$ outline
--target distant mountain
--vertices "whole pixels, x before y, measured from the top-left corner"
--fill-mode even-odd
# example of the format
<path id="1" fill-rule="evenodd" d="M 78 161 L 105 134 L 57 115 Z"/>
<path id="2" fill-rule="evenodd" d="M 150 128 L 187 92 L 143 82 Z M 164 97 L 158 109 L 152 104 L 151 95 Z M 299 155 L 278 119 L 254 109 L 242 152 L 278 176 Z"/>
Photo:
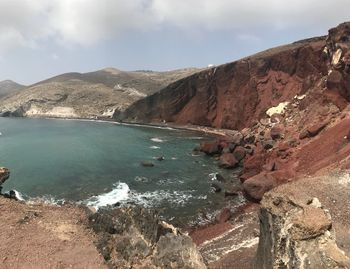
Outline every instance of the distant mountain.
<path id="1" fill-rule="evenodd" d="M 12 94 L 24 88 L 26 86 L 17 83 L 11 80 L 5 80 L 0 82 L 0 99 L 10 94 Z"/>
<path id="2" fill-rule="evenodd" d="M 122 111 L 138 100 L 154 93 L 167 86 L 173 82 L 197 72 L 201 69 L 190 68 L 164 72 L 158 72 L 145 70 L 128 72 L 119 70 L 114 68 L 108 68 L 98 71 L 86 73 L 68 73 L 53 77 L 43 81 L 34 84 L 19 92 L 0 99 L 0 114 L 5 115 L 36 117 L 44 116 L 61 117 L 79 117 L 84 118 L 107 117 L 112 117 L 115 110 Z"/>

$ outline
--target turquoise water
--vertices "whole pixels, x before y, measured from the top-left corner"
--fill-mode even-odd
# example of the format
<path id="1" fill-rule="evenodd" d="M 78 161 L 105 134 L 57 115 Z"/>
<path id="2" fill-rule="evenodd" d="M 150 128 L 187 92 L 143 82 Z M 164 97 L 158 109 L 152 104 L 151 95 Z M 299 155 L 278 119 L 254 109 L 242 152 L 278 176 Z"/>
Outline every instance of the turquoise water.
<path id="1" fill-rule="evenodd" d="M 15 189 L 23 194 L 26 198 L 43 197 L 54 200 L 62 199 L 82 202 L 96 207 L 107 204 L 113 204 L 118 202 L 122 204 L 133 203 L 161 209 L 165 215 L 181 217 L 192 216 L 202 207 L 209 206 L 213 209 L 220 206 L 222 196 L 212 193 L 210 188 L 212 173 L 219 172 L 229 176 L 230 172 L 220 170 L 213 159 L 205 156 L 192 156 L 192 149 L 204 139 L 208 139 L 195 132 L 144 127 L 127 126 L 110 123 L 81 121 L 12 118 L 0 118 L 0 166 L 8 167 L 11 172 L 11 177 L 3 186 L 5 190 Z M 143 161 L 150 161 L 154 163 L 155 167 L 144 167 L 139 163 Z M 164 161 L 159 161 L 153 158 L 164 156 Z"/>

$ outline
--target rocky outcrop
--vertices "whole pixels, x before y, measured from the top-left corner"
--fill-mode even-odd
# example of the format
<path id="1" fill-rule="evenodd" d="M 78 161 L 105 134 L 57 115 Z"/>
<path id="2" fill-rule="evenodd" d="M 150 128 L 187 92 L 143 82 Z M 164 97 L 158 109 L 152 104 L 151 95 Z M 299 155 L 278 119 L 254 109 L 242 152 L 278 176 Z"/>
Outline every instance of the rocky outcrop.
<path id="1" fill-rule="evenodd" d="M 293 195 L 289 195 L 282 191 L 277 190 L 266 194 L 261 202 L 260 217 L 260 235 L 259 244 L 254 269 L 267 269 L 276 268 L 297 269 L 350 268 L 350 259 L 346 256 L 344 252 L 337 247 L 331 217 L 328 210 L 324 209 L 317 198 L 301 198 Z"/>
<path id="2" fill-rule="evenodd" d="M 328 61 L 327 87 L 332 90 L 337 91 L 348 101 L 350 101 L 350 35 L 350 23 L 343 23 L 336 27 L 329 30 L 328 39 L 327 37 L 326 46 L 323 52 L 325 57 Z"/>
<path id="3" fill-rule="evenodd" d="M 2 167 L 0 167 L 0 195 L 1 193 L 2 187 L 1 185 L 9 178 L 10 174 L 10 173 L 9 169 Z"/>
<path id="4" fill-rule="evenodd" d="M 124 209 L 102 210 L 90 216 L 90 224 L 99 237 L 97 244 L 98 248 L 108 263 L 112 268 L 127 269 L 125 268 L 161 269 L 165 268 L 182 269 L 202 269 L 206 268 L 201 256 L 190 237 L 179 232 L 175 227 L 160 220 L 156 212 L 145 209 L 137 208 Z"/>

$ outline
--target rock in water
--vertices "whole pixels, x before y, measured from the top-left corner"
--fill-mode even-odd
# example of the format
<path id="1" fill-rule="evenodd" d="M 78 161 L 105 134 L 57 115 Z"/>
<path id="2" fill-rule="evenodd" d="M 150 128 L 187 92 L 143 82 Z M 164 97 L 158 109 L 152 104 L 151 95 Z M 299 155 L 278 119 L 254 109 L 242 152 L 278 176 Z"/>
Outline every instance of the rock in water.
<path id="1" fill-rule="evenodd" d="M 293 196 L 290 197 L 282 192 L 273 191 L 265 195 L 261 203 L 260 216 L 260 236 L 254 269 L 268 269 L 273 268 L 298 269 L 302 269 L 350 268 L 350 259 L 337 247 L 331 219 L 328 211 L 321 208 L 319 203 L 311 203 L 307 200 L 301 201 Z"/>
<path id="2" fill-rule="evenodd" d="M 142 161 L 141 164 L 142 166 L 147 167 L 153 167 L 154 165 L 155 164 L 149 161 Z"/>
<path id="3" fill-rule="evenodd" d="M 239 163 L 238 161 L 232 153 L 224 153 L 224 154 L 220 156 L 219 165 L 220 167 L 229 169 L 237 167 Z"/>

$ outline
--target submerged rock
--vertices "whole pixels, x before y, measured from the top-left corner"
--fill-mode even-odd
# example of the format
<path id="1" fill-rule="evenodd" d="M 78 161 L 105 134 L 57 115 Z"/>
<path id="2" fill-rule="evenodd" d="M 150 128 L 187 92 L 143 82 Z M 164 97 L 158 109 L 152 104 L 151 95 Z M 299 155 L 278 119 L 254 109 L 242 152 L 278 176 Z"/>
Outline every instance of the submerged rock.
<path id="1" fill-rule="evenodd" d="M 141 164 L 142 166 L 147 167 L 153 167 L 154 165 L 155 164 L 149 161 L 142 161 Z"/>

